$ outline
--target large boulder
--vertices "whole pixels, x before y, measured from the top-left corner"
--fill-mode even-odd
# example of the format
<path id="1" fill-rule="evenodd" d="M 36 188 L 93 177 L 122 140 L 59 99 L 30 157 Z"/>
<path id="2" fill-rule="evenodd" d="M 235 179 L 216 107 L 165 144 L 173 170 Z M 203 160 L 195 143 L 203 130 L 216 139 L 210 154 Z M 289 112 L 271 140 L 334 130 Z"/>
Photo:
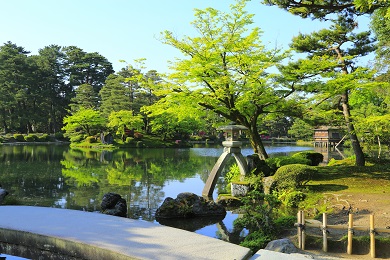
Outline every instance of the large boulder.
<path id="1" fill-rule="evenodd" d="M 101 212 L 108 215 L 126 217 L 127 213 L 127 207 L 126 200 L 122 198 L 119 194 L 113 193 L 105 193 L 103 197 L 101 204 Z"/>
<path id="2" fill-rule="evenodd" d="M 272 251 L 289 254 L 298 252 L 297 248 L 295 246 L 289 239 L 285 238 L 286 239 L 281 239 L 270 241 L 264 249 L 267 250 Z"/>
<path id="3" fill-rule="evenodd" d="M 202 197 L 190 192 L 184 192 L 186 193 L 181 193 L 174 199 L 168 196 L 157 210 L 155 214 L 155 218 L 188 218 L 193 217 L 216 216 L 225 216 L 226 212 L 225 208 L 220 204 L 210 200 L 206 200 Z"/>

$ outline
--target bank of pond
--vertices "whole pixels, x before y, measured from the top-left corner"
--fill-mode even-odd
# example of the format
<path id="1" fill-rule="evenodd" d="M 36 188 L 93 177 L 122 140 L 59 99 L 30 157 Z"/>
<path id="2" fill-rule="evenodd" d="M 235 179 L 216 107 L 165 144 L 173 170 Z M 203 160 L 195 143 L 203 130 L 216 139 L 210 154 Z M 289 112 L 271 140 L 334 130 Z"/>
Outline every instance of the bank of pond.
<path id="1" fill-rule="evenodd" d="M 71 149 L 68 144 L 56 144 L 48 145 L 37 144 L 33 145 L 1 145 L 0 150 L 2 155 L 0 163 L 0 184 L 10 192 L 5 201 L 6 204 L 32 205 L 90 211 L 100 211 L 100 204 L 105 193 L 114 192 L 121 195 L 127 202 L 127 217 L 155 222 L 155 211 L 167 197 L 175 198 L 179 193 L 190 192 L 200 195 L 210 172 L 223 150 L 221 145 L 196 145 L 190 148 L 161 149 L 163 148 L 98 150 L 88 149 Z M 246 216 L 236 207 L 228 210 L 224 218 L 210 218 L 175 221 L 166 221 L 163 225 L 171 225 L 205 235 L 233 242 L 240 243 L 252 228 L 246 228 L 241 223 L 241 229 L 237 229 L 240 225 L 232 225 L 239 216 Z M 285 156 L 302 151 L 312 151 L 314 147 L 289 145 L 272 145 L 265 148 L 272 157 Z M 212 197 L 216 199 L 218 195 L 228 193 L 228 180 L 225 175 L 231 170 L 228 166 L 218 181 Z M 244 156 L 252 155 L 253 151 L 250 147 L 244 146 L 241 151 Z M 234 158 L 230 164 L 234 165 Z"/>

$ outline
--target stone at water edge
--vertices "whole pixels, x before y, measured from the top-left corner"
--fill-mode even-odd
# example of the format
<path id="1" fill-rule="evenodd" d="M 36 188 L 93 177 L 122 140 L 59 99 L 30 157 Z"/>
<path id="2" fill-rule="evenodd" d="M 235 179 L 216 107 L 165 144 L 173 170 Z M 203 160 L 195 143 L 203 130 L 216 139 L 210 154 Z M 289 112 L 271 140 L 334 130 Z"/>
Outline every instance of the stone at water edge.
<path id="1" fill-rule="evenodd" d="M 190 192 L 179 193 L 176 199 L 170 198 L 172 197 L 167 197 L 162 204 L 157 210 L 155 214 L 156 218 L 185 218 L 194 217 L 217 216 L 226 216 L 226 211 L 224 207 L 218 203 L 211 201 L 206 200 L 202 197 Z"/>
<path id="2" fill-rule="evenodd" d="M 104 214 L 116 216 L 126 217 L 127 215 L 127 205 L 126 200 L 122 198 L 119 194 L 113 193 L 109 192 L 111 193 L 108 193 L 104 194 L 101 204 L 101 212 Z"/>

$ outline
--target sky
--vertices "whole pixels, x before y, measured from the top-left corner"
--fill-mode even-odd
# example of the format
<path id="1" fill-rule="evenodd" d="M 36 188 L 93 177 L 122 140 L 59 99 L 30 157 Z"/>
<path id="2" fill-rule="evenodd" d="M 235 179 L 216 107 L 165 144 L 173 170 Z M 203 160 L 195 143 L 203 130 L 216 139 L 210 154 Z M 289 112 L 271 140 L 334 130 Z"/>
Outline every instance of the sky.
<path id="1" fill-rule="evenodd" d="M 168 61 L 172 61 L 177 57 L 182 57 L 179 51 L 172 47 L 164 44 L 159 40 L 161 32 L 167 30 L 172 32 L 180 38 L 187 36 L 197 36 L 196 32 L 190 23 L 195 19 L 194 9 L 203 9 L 210 7 L 229 13 L 229 6 L 236 2 L 232 0 L 72 0 L 0 0 L 0 44 L 10 41 L 19 46 L 23 47 L 32 54 L 37 54 L 39 49 L 54 44 L 62 46 L 76 46 L 87 52 L 98 52 L 112 63 L 115 71 L 125 67 L 127 63 L 135 66 L 134 60 L 144 58 L 146 67 L 145 71 L 154 69 L 158 72 L 168 72 Z M 259 27 L 263 32 L 262 42 L 271 49 L 276 46 L 287 49 L 292 38 L 300 32 L 309 33 L 328 26 L 320 22 L 300 18 L 278 8 L 261 5 L 260 0 L 252 1 L 247 4 L 246 12 L 254 14 L 254 26 Z"/>

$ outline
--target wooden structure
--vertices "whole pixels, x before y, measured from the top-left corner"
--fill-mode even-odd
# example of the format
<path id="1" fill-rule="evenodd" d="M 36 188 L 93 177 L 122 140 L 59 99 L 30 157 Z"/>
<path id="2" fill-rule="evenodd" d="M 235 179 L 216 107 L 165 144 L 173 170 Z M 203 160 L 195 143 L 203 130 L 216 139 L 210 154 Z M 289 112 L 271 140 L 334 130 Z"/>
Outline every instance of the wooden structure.
<path id="1" fill-rule="evenodd" d="M 335 147 L 340 143 L 342 142 L 343 138 L 342 129 L 335 127 L 325 126 L 321 126 L 321 127 L 314 129 L 314 146 L 323 147 L 331 147 L 331 146 Z"/>
<path id="2" fill-rule="evenodd" d="M 323 213 L 323 223 L 312 223 L 319 221 L 311 220 L 305 220 L 304 211 L 299 211 L 297 214 L 298 223 L 296 223 L 297 228 L 298 242 L 298 247 L 303 250 L 305 250 L 305 244 L 306 228 L 318 228 L 322 230 L 323 236 L 323 251 L 326 252 L 328 251 L 328 230 L 331 229 L 346 230 L 348 235 L 347 244 L 347 254 L 351 255 L 353 251 L 352 249 L 353 241 L 354 230 L 361 231 L 365 231 L 369 234 L 370 238 L 370 254 L 372 258 L 376 258 L 375 235 L 379 233 L 390 233 L 390 229 L 386 228 L 379 228 L 375 227 L 374 216 L 372 213 L 370 216 L 370 222 L 369 226 L 365 227 L 361 226 L 354 226 L 353 221 L 353 214 L 349 214 L 349 218 L 348 225 L 329 225 L 327 221 L 327 214 Z"/>

